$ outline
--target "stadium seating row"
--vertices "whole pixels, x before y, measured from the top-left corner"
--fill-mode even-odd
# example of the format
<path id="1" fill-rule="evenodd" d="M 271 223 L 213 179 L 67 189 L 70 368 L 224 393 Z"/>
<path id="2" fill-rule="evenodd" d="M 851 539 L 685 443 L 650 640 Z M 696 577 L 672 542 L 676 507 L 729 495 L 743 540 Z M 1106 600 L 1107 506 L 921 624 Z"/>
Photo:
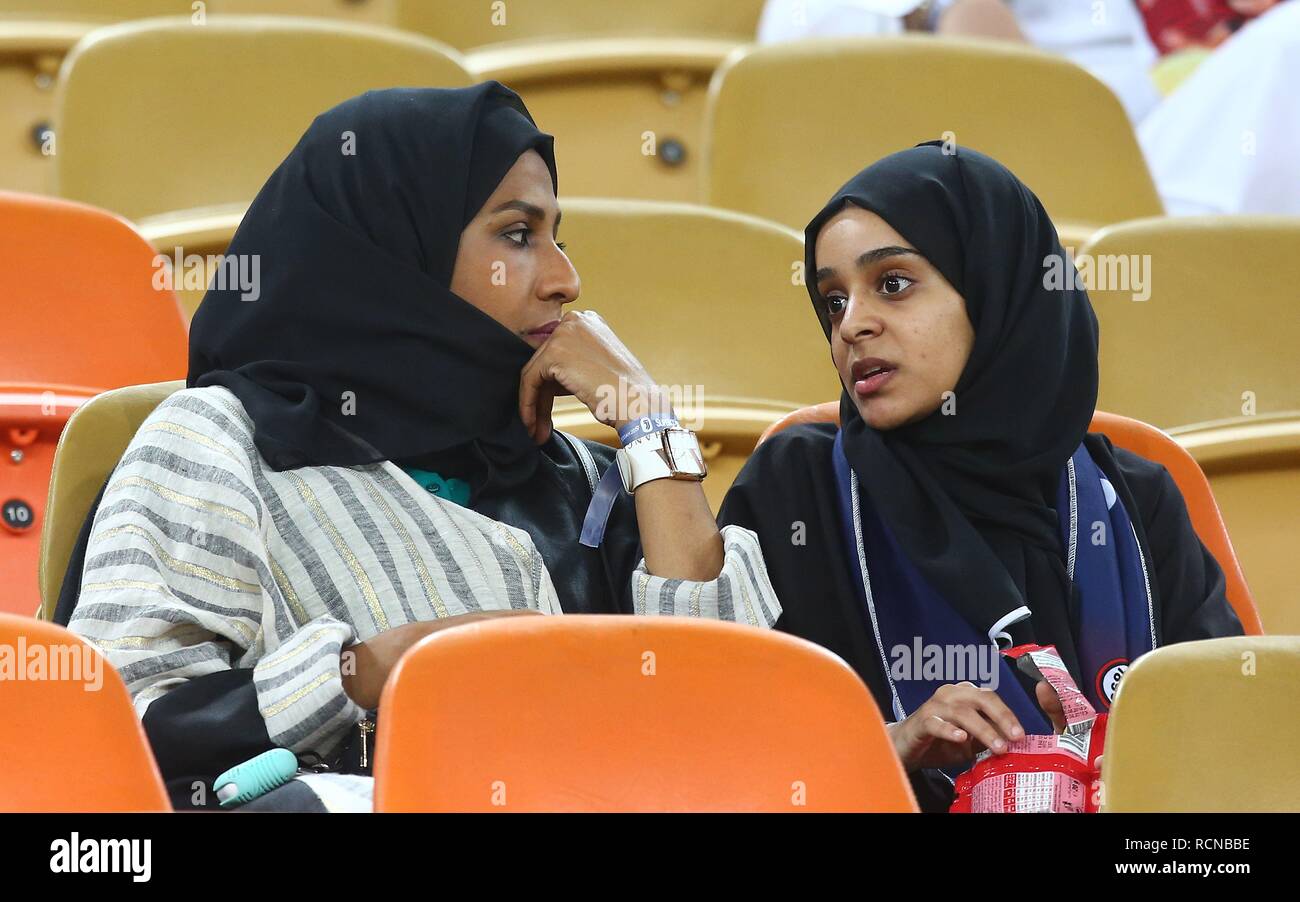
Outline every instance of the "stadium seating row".
<path id="1" fill-rule="evenodd" d="M 1300 224 L 1283 219 L 1138 220 L 1105 231 L 1079 255 L 1151 258 L 1147 300 L 1135 301 L 1131 284 L 1092 290 L 1103 332 L 1101 408 L 1171 429 L 1209 475 L 1270 632 L 1300 632 L 1287 566 L 1300 466 L 1300 362 L 1288 350 L 1300 342 L 1289 302 Z M 699 429 L 712 474 L 704 486 L 715 509 L 763 430 L 794 408 L 836 397 L 839 387 L 801 282 L 802 244 L 797 232 L 753 217 L 695 206 L 607 199 L 574 199 L 565 203 L 565 238 L 584 283 L 583 305 L 600 312 L 672 393 L 680 414 Z M 61 485 L 50 482 L 55 448 L 69 416 L 84 400 L 105 390 L 181 379 L 187 370 L 184 317 L 171 292 L 155 286 L 162 268 L 145 241 L 122 220 L 75 203 L 0 194 L 0 229 L 15 238 L 0 246 L 0 270 L 5 296 L 15 299 L 3 338 L 0 407 L 14 465 L 0 470 L 0 494 L 6 505 L 0 562 L 10 592 L 0 609 L 29 613 L 39 604 L 36 570 L 39 536 Z M 97 458 L 77 480 L 84 512 L 138 424 L 150 407 L 126 401 L 108 417 L 113 437 L 85 440 Z M 556 426 L 587 438 L 613 442 L 613 433 L 568 399 L 556 405 Z M 1231 293 L 1220 290 L 1222 259 L 1233 259 Z M 74 534 L 81 515 L 65 516 Z M 54 568 L 61 578 L 67 550 Z"/>
<path id="2" fill-rule="evenodd" d="M 424 639 L 401 659 L 382 695 L 376 748 L 374 809 L 379 812 L 462 811 L 916 811 L 916 803 L 874 702 L 857 676 L 833 654 L 793 636 L 712 621 L 570 616 L 507 619 L 449 629 Z M 1266 713 L 1289 710 L 1300 671 L 1300 637 L 1247 636 L 1176 644 L 1144 655 L 1127 672 L 1111 710 L 1099 794 L 1103 812 L 1286 811 L 1300 806 L 1300 770 L 1276 765 L 1293 758 L 1300 721 Z M 8 811 L 171 811 L 170 803 L 138 717 L 120 677 L 94 650 L 60 626 L 0 613 L 0 665 L 10 669 L 0 736 L 7 763 L 0 771 L 0 809 Z M 449 683 L 476 686 L 475 693 L 437 691 Z M 96 754 L 86 755 L 86 736 L 95 736 Z"/>
<path id="3" fill-rule="evenodd" d="M 215 15 L 200 28 L 186 16 L 128 22 L 101 28 L 0 18 L 0 89 L 14 94 L 4 170 L 14 174 L 8 187 L 52 193 L 110 209 L 149 228 L 159 245 L 191 241 L 196 219 L 210 227 L 213 213 L 239 213 L 316 113 L 367 89 L 382 86 L 458 86 L 493 77 L 520 91 L 543 128 L 556 134 L 562 189 L 569 196 L 615 196 L 696 202 L 749 213 L 799 228 L 830 192 L 865 163 L 922 140 L 942 139 L 984 150 L 1006 163 L 1037 192 L 1070 241 L 1077 244 L 1102 225 L 1164 212 L 1127 119 L 1111 91 L 1079 67 L 1045 52 L 1014 45 L 917 37 L 804 42 L 763 47 L 740 43 L 719 26 L 701 37 L 630 36 L 499 43 L 467 54 L 457 49 L 441 23 L 418 32 L 321 19 Z M 275 104 L 249 103 L 272 94 Z"/>

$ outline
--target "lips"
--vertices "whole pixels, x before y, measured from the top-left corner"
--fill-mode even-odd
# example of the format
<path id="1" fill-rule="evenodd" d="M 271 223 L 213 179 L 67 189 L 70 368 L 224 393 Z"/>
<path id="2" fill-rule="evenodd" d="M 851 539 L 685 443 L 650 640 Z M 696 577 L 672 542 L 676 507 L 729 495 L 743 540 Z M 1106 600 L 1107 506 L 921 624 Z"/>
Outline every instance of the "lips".
<path id="1" fill-rule="evenodd" d="M 526 333 L 530 336 L 543 337 L 549 337 L 559 325 L 559 320 L 555 320 L 543 325 Z"/>
<path id="2" fill-rule="evenodd" d="M 880 391 L 896 372 L 896 367 L 891 363 L 885 360 L 877 358 L 866 358 L 853 363 L 851 370 L 854 392 L 860 397 L 867 397 Z"/>

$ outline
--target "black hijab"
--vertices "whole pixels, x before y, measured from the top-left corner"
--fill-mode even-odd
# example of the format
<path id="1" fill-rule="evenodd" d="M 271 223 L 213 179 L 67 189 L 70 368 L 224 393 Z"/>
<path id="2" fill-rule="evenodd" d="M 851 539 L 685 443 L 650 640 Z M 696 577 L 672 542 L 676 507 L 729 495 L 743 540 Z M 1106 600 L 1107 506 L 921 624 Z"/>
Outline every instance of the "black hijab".
<path id="1" fill-rule="evenodd" d="M 320 115 L 258 193 L 226 253 L 260 256 L 260 297 L 244 301 L 239 287 L 210 288 L 191 323 L 188 388 L 221 384 L 237 395 L 255 423 L 255 444 L 276 471 L 312 465 L 355 465 L 395 458 L 453 472 L 477 469 L 479 485 L 516 486 L 531 476 L 539 456 L 517 413 L 518 374 L 534 351 L 526 342 L 449 290 L 460 235 L 523 152 L 535 149 L 557 183 L 551 136 L 539 131 L 518 96 L 495 81 L 460 89 L 395 89 L 367 92 Z"/>
<path id="2" fill-rule="evenodd" d="M 1098 326 L 1087 295 L 1082 289 L 1048 289 L 1044 282 L 1044 261 L 1064 254 L 1052 223 L 1034 194 L 1001 164 L 969 148 L 947 149 L 935 141 L 891 155 L 864 170 L 844 185 L 806 228 L 806 271 L 815 272 L 814 251 L 819 230 L 849 201 L 880 216 L 931 262 L 963 297 L 975 336 L 971 354 L 955 389 L 955 415 L 937 411 L 919 422 L 880 432 L 864 423 L 847 391 L 841 401 L 844 449 L 862 487 L 913 563 L 970 624 L 985 632 L 1014 610 L 1027 605 L 1034 615 L 1005 630 L 1016 644 L 1044 635 L 1065 635 L 1071 588 L 1064 566 L 1054 503 L 1056 486 L 1068 458 L 1082 442 L 1094 412 L 1098 383 Z M 809 279 L 809 293 L 829 339 L 826 303 Z"/>

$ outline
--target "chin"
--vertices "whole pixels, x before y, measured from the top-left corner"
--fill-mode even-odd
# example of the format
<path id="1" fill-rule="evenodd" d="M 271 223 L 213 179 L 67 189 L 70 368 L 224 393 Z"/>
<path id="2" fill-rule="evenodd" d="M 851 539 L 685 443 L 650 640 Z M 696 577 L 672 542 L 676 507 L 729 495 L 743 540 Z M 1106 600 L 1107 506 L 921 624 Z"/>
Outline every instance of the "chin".
<path id="1" fill-rule="evenodd" d="M 894 406 L 877 398 L 871 399 L 866 402 L 856 401 L 856 405 L 859 415 L 866 425 L 877 431 L 888 431 L 896 428 L 908 422 L 908 417 Z"/>

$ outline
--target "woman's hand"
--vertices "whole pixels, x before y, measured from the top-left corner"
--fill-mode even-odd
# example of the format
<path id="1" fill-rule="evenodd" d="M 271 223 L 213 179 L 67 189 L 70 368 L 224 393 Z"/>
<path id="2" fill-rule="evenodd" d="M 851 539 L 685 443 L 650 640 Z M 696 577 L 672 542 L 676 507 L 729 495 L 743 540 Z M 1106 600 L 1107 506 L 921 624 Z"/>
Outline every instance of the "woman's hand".
<path id="1" fill-rule="evenodd" d="M 377 709 L 383 688 L 392 669 L 408 649 L 426 636 L 438 631 L 465 624 L 503 617 L 540 614 L 533 610 L 498 610 L 475 612 L 428 621 L 410 623 L 384 631 L 365 641 L 349 646 L 342 654 L 341 671 L 344 690 L 351 699 L 366 710 Z"/>
<path id="2" fill-rule="evenodd" d="M 598 420 L 617 429 L 634 419 L 650 414 L 668 412 L 669 406 L 644 368 L 597 313 L 592 311 L 567 311 L 550 337 L 537 351 L 521 372 L 519 396 L 520 416 L 534 441 L 543 445 L 551 435 L 551 406 L 556 395 L 571 394 L 589 409 Z"/>
<path id="3" fill-rule="evenodd" d="M 968 762 L 986 748 L 999 755 L 1006 750 L 1006 743 L 1024 738 L 1025 732 L 1014 715 L 994 690 L 980 688 L 969 682 L 942 685 L 916 712 L 889 727 L 895 749 L 907 773 L 922 768 L 941 767 Z"/>

